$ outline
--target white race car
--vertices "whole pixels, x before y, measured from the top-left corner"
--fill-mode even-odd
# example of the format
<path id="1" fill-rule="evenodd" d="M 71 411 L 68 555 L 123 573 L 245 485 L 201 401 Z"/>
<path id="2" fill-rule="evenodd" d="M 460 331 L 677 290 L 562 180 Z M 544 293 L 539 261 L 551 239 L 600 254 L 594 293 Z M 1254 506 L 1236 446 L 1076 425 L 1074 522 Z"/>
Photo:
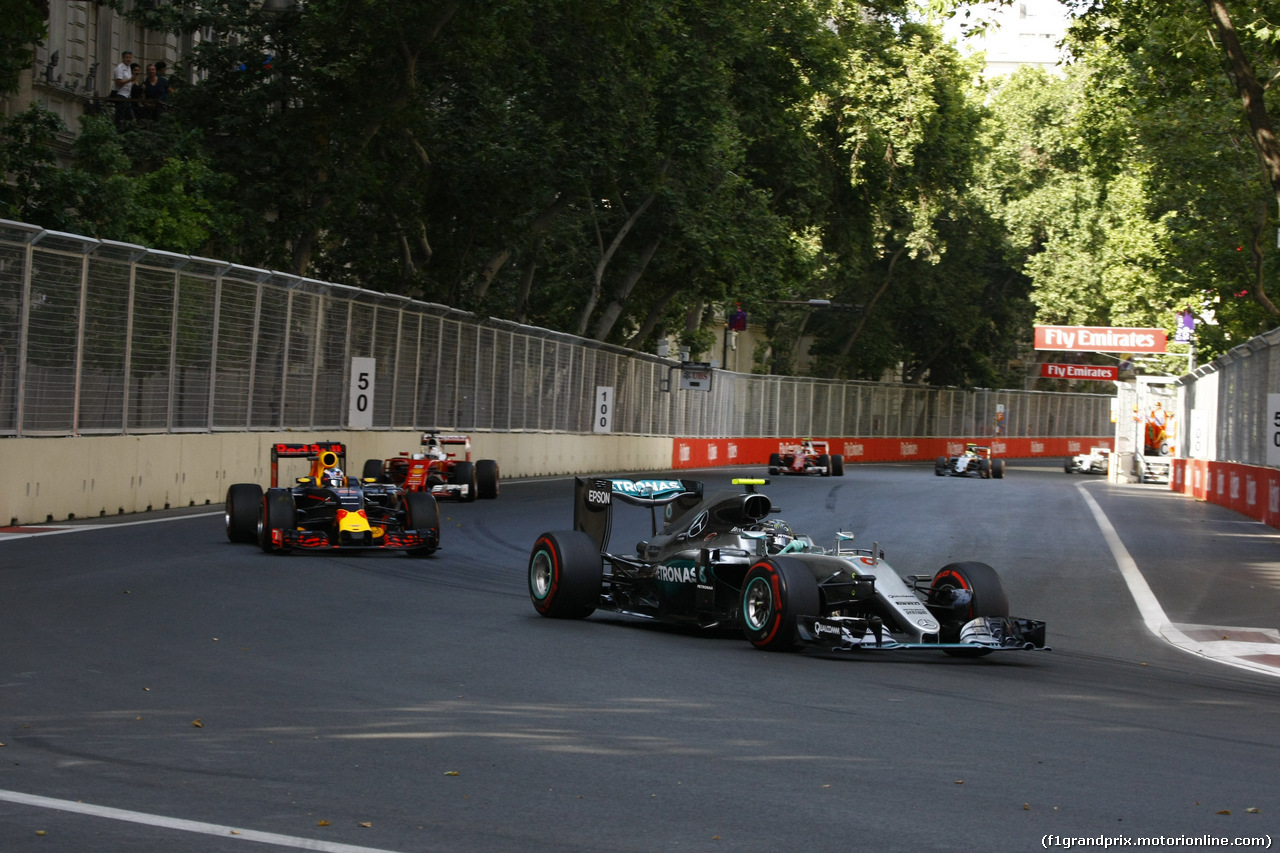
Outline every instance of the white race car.
<path id="1" fill-rule="evenodd" d="M 1091 447 L 1088 453 L 1082 454 L 1067 458 L 1064 463 L 1064 473 L 1106 474 L 1108 470 L 1111 452 L 1110 448 L 1102 446 Z"/>

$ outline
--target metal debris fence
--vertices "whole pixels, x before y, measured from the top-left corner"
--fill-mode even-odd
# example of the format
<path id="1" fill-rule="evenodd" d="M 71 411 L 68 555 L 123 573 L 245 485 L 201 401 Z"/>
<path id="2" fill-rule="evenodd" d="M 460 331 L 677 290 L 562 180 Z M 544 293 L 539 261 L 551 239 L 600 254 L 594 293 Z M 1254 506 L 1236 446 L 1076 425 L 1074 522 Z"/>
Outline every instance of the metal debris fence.
<path id="1" fill-rule="evenodd" d="M 203 258 L 94 239 L 0 219 L 0 436 L 24 436 L 334 429 L 346 428 L 348 384 L 352 357 L 376 358 L 374 429 L 591 433 L 597 386 L 613 387 L 612 433 L 686 437 L 1109 436 L 1111 395 L 994 390 L 966 390 L 717 372 L 710 391 L 679 390 L 677 363 L 657 356 L 396 296 Z"/>

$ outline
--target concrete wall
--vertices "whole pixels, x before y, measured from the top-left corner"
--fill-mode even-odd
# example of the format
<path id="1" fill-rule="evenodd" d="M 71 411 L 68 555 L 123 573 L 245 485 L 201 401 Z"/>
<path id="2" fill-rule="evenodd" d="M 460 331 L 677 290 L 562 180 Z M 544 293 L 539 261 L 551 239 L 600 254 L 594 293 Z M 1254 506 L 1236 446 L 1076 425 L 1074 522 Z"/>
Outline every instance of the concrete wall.
<path id="1" fill-rule="evenodd" d="M 228 485 L 238 482 L 270 483 L 270 447 L 277 442 L 345 441 L 348 449 L 348 468 L 357 475 L 366 459 L 393 456 L 419 447 L 420 432 L 339 432 L 313 434 L 292 432 L 235 433 L 0 439 L 0 471 L 4 471 L 4 488 L 0 490 L 0 526 L 62 521 L 170 508 L 222 504 Z M 473 459 L 497 459 L 503 478 L 583 473 L 657 470 L 669 467 L 672 456 L 672 438 L 528 433 L 491 434 L 473 433 Z M 283 460 L 282 478 L 297 476 L 306 470 L 302 460 Z"/>

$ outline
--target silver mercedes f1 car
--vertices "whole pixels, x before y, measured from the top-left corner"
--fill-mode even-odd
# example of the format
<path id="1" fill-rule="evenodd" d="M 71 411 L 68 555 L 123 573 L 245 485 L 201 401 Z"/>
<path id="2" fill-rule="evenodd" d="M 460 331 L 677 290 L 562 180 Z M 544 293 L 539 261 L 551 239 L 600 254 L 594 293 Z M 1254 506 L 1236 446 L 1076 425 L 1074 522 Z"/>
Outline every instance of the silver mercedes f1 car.
<path id="1" fill-rule="evenodd" d="M 702 484 L 692 480 L 576 478 L 573 529 L 542 533 L 534 544 L 528 564 L 528 589 L 535 611 L 549 618 L 582 619 L 599 609 L 705 629 L 738 628 L 757 649 L 786 651 L 808 646 L 828 651 L 938 649 L 955 656 L 980 657 L 995 651 L 1046 649 L 1044 622 L 1009 616 L 1008 596 L 996 570 L 981 562 L 950 563 L 931 576 L 899 576 L 886 562 L 878 544 L 869 549 L 853 548 L 850 533 L 838 533 L 831 548 L 822 547 L 776 518 L 770 498 L 755 489 L 767 480 L 733 480 L 735 488 L 704 495 Z M 614 509 L 620 503 L 650 510 L 652 536 L 627 554 L 608 550 Z"/>

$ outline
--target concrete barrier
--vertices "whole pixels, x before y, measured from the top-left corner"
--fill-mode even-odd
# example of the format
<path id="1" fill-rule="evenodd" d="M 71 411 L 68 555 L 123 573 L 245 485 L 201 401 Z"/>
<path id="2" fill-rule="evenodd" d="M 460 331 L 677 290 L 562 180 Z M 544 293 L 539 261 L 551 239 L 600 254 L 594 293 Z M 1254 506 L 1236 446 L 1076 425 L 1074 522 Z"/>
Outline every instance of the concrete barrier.
<path id="1" fill-rule="evenodd" d="M 5 489 L 0 490 L 0 524 L 16 525 L 118 515 L 163 508 L 222 505 L 228 485 L 239 482 L 270 483 L 270 447 L 277 442 L 343 441 L 348 449 L 347 467 L 358 474 L 366 459 L 392 456 L 418 448 L 421 432 L 337 431 L 318 433 L 283 432 L 98 436 L 0 439 L 0 471 L 4 472 Z M 667 468 L 672 455 L 672 438 L 657 437 L 532 433 L 472 433 L 473 459 L 488 458 L 497 460 L 503 478 L 560 475 L 591 472 L 642 471 Z M 299 468 L 282 472 L 282 476 L 295 476 L 304 470 L 301 462 L 286 462 Z"/>
<path id="2" fill-rule="evenodd" d="M 0 524 L 18 525 L 117 515 L 169 508 L 222 505 L 228 485 L 240 482 L 270 483 L 270 447 L 279 442 L 341 441 L 347 445 L 349 472 L 359 474 L 366 459 L 388 457 L 419 448 L 420 431 L 336 431 L 328 432 L 207 433 L 0 439 L 0 471 L 4 472 L 5 489 L 0 490 Z M 653 436 L 530 433 L 472 433 L 472 459 L 496 459 L 502 478 L 510 478 L 763 464 L 785 439 L 689 439 Z M 961 452 L 967 439 L 991 446 L 998 457 L 1070 456 L 1090 444 L 1110 444 L 1095 438 L 831 438 L 833 449 L 844 452 L 847 464 L 877 461 L 918 461 Z M 299 460 L 282 462 L 293 467 L 282 471 L 282 479 L 296 476 L 306 469 Z"/>

